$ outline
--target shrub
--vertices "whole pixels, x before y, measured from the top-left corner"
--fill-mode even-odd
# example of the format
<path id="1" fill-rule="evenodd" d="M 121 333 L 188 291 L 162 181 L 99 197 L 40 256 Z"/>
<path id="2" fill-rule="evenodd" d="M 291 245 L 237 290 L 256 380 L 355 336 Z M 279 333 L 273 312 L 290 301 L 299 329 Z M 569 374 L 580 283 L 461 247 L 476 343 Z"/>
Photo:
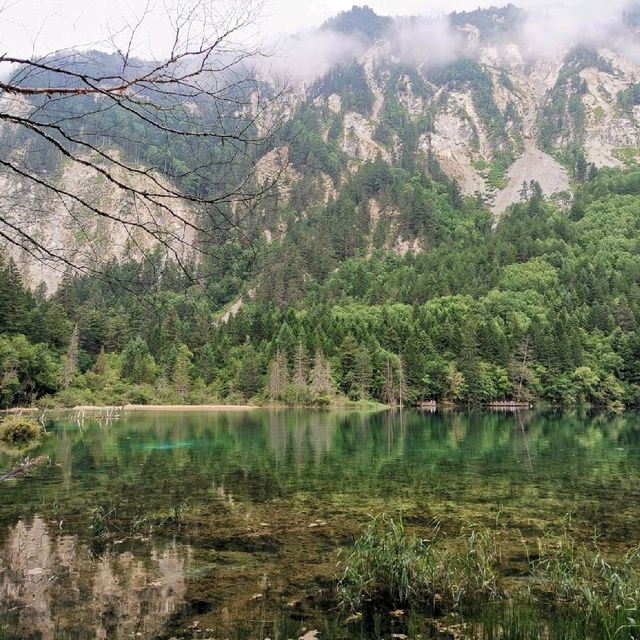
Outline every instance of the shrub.
<path id="1" fill-rule="evenodd" d="M 26 446 L 40 439 L 44 432 L 43 427 L 36 421 L 30 418 L 19 416 L 9 416 L 0 423 L 0 442 L 13 447 L 21 447 Z"/>

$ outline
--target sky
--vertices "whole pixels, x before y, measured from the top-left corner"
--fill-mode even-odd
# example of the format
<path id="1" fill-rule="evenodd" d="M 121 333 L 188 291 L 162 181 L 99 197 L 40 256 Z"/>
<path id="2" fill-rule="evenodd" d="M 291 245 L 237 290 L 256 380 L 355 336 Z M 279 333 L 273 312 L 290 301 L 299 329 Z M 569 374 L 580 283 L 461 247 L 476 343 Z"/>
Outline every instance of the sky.
<path id="1" fill-rule="evenodd" d="M 89 47 L 105 41 L 107 33 L 117 31 L 143 13 L 147 5 L 151 6 L 151 16 L 147 21 L 144 34 L 138 36 L 151 50 L 158 50 L 167 39 L 169 29 L 160 16 L 166 4 L 173 8 L 190 0 L 0 0 L 0 44 L 2 51 L 21 56 L 45 53 L 71 47 Z M 347 10 L 354 4 L 354 0 L 265 0 L 261 23 L 261 33 L 271 36 L 275 33 L 292 33 L 318 26 L 325 20 L 343 10 Z M 482 6 L 506 4 L 500 0 L 454 0 L 447 2 L 440 0 L 356 0 L 355 4 L 368 4 L 379 14 L 392 15 L 442 14 L 457 9 L 472 9 Z M 523 7 L 553 4 L 558 0 L 517 0 L 513 3 Z M 237 0 L 221 0 L 236 6 L 242 4 Z M 572 4 L 575 0 L 563 0 L 563 5 Z"/>

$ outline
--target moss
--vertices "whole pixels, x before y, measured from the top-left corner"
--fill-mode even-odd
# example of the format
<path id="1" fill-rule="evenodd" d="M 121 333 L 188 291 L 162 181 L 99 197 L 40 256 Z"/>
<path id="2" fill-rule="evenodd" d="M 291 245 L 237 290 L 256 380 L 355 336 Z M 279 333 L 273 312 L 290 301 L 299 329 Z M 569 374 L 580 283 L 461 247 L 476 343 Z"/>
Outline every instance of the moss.
<path id="1" fill-rule="evenodd" d="M 6 445 L 18 448 L 28 446 L 40 440 L 44 433 L 43 427 L 36 421 L 30 418 L 21 416 L 9 416 L 0 423 L 0 441 Z"/>

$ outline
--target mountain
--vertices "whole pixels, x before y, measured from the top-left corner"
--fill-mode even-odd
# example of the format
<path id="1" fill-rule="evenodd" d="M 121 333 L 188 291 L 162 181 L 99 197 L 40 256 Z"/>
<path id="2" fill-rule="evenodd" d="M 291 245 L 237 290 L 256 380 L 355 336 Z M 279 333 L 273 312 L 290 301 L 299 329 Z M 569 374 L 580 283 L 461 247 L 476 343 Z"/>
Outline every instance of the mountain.
<path id="1" fill-rule="evenodd" d="M 539 399 L 560 403 L 637 404 L 640 394 L 636 371 L 640 314 L 637 258 L 640 200 L 640 66 L 636 64 L 637 10 L 631 9 L 594 25 L 592 16 L 572 16 L 572 30 L 556 16 L 524 11 L 511 5 L 435 18 L 385 18 L 362 6 L 340 14 L 314 31 L 292 39 L 285 66 L 294 80 L 290 91 L 265 112 L 258 111 L 264 97 L 278 93 L 279 61 L 266 62 L 252 85 L 247 119 L 257 116 L 256 131 L 280 120 L 278 131 L 256 150 L 255 189 L 280 177 L 248 213 L 227 202 L 216 213 L 184 202 L 178 220 L 163 218 L 162 208 L 141 211 L 96 170 L 78 167 L 7 124 L 0 132 L 0 147 L 57 184 L 81 194 L 80 201 L 62 201 L 4 171 L 4 218 L 30 222 L 36 236 L 54 245 L 62 255 L 86 268 L 82 277 L 9 247 L 0 267 L 0 299 L 13 301 L 0 316 L 14 360 L 40 357 L 13 336 L 22 335 L 52 351 L 51 368 L 38 385 L 6 391 L 7 404 L 54 392 L 67 403 L 99 401 L 201 399 L 325 402 L 334 397 L 395 402 L 398 398 L 480 402 Z M 97 149 L 105 149 L 145 170 L 164 169 L 164 188 L 203 196 L 242 177 L 248 165 L 237 166 L 221 142 L 168 147 L 161 138 L 107 112 L 91 125 Z M 144 223 L 169 224 L 166 245 L 91 216 L 87 203 Z M 77 384 L 66 391 L 55 384 L 55 362 L 61 363 L 77 322 L 80 346 Z M 186 243 L 173 245 L 191 229 L 213 223 L 214 242 L 194 231 Z M 206 119 L 215 110 L 205 101 L 188 105 L 189 112 Z M 222 176 L 206 168 L 211 158 L 235 169 Z M 41 110 L 70 108 L 64 103 L 37 105 Z M 225 219 L 238 223 L 240 234 L 221 224 Z M 13 108 L 30 109 L 26 100 Z"/>
<path id="2" fill-rule="evenodd" d="M 279 116 L 286 120 L 278 142 L 274 142 L 259 162 L 257 176 L 265 181 L 276 172 L 282 172 L 277 200 L 264 207 L 259 231 L 266 243 L 286 235 L 292 218 L 297 220 L 338 197 L 361 167 L 380 159 L 393 168 L 445 176 L 456 181 L 463 195 L 478 196 L 491 210 L 497 220 L 507 207 L 520 199 L 523 183 L 538 182 L 544 194 L 566 204 L 571 200 L 571 183 L 583 181 L 590 166 L 623 166 L 637 162 L 640 145 L 640 67 L 625 55 L 636 32 L 632 10 L 624 14 L 611 36 L 614 47 L 588 46 L 566 39 L 547 52 L 532 51 L 530 15 L 511 5 L 503 8 L 454 13 L 443 19 L 378 17 L 369 7 L 355 7 L 334 17 L 308 38 L 340 42 L 342 54 L 317 74 L 312 63 L 306 78 L 297 78 Z M 401 219 L 407 215 L 398 199 L 371 197 L 369 228 L 355 231 L 369 236 L 368 247 L 356 241 L 357 248 L 368 252 L 377 246 L 400 251 L 419 250 L 429 244 L 419 226 Z M 142 255 L 130 248 L 135 244 L 116 232 L 110 246 L 87 249 L 90 235 L 105 237 L 105 228 L 79 232 L 73 218 L 83 219 L 82 207 L 72 206 L 72 216 L 59 221 L 60 212 L 49 217 L 35 216 L 34 227 L 41 236 L 60 240 L 67 256 L 96 255 L 117 258 Z M 39 145 L 34 153 L 63 186 L 69 182 L 87 185 L 95 199 L 110 198 L 110 206 L 126 210 L 126 194 L 117 194 L 97 176 L 84 175 L 82 167 L 63 165 Z M 35 285 L 44 280 L 53 291 L 62 274 L 14 251 L 27 279 Z M 5 192 L 31 195 L 29 200 L 47 203 L 50 196 L 5 173 Z M 114 67 L 113 59 L 103 53 L 68 59 L 69 68 Z M 162 162 L 162 143 L 149 141 L 143 154 L 137 148 L 135 161 L 152 167 Z M 176 149 L 168 161 L 187 168 L 195 163 L 187 149 Z M 12 138 L 5 124 L 4 147 L 28 148 L 26 141 Z M 23 197 L 18 210 L 9 198 L 7 215 L 25 216 Z M 107 143 L 127 154 L 126 143 L 115 139 Z M 300 41 L 294 40 L 290 56 L 295 59 Z M 272 82 L 268 69 L 264 69 L 264 88 Z M 45 208 L 57 211 L 60 206 L 51 201 Z M 196 212 L 181 211 L 182 216 L 198 216 Z"/>

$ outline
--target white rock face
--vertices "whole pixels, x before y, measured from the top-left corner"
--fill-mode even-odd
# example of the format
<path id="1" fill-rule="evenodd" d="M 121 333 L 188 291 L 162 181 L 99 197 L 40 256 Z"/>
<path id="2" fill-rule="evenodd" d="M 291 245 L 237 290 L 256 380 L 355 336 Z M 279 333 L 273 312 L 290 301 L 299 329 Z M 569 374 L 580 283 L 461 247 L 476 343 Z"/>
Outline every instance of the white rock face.
<path id="1" fill-rule="evenodd" d="M 0 215 L 3 233 L 11 239 L 5 245 L 21 270 L 26 283 L 34 287 L 44 281 L 49 292 L 56 291 L 68 262 L 85 272 L 98 270 L 111 260 L 140 259 L 152 248 L 160 244 L 153 234 L 161 230 L 168 250 L 183 260 L 192 252 L 195 238 L 195 213 L 179 198 L 158 199 L 156 204 L 114 184 L 97 171 L 77 163 L 68 161 L 61 167 L 59 176 L 44 175 L 40 176 L 61 190 L 76 197 L 62 195 L 6 170 L 0 177 Z M 143 191 L 168 193 L 143 175 L 133 175 L 112 166 L 111 172 L 115 179 Z"/>
<path id="2" fill-rule="evenodd" d="M 512 204 L 519 201 L 523 182 L 529 183 L 532 179 L 539 183 L 545 196 L 551 196 L 558 193 L 569 190 L 570 184 L 566 169 L 550 156 L 539 149 L 528 139 L 525 153 L 510 167 L 508 177 L 508 185 L 498 193 L 492 206 L 494 214 L 502 214 Z"/>
<path id="3" fill-rule="evenodd" d="M 387 162 L 390 158 L 389 152 L 373 139 L 374 124 L 361 114 L 354 112 L 348 112 L 344 118 L 344 126 L 341 144 L 341 149 L 348 155 L 356 160 L 373 161 L 380 154 Z"/>

